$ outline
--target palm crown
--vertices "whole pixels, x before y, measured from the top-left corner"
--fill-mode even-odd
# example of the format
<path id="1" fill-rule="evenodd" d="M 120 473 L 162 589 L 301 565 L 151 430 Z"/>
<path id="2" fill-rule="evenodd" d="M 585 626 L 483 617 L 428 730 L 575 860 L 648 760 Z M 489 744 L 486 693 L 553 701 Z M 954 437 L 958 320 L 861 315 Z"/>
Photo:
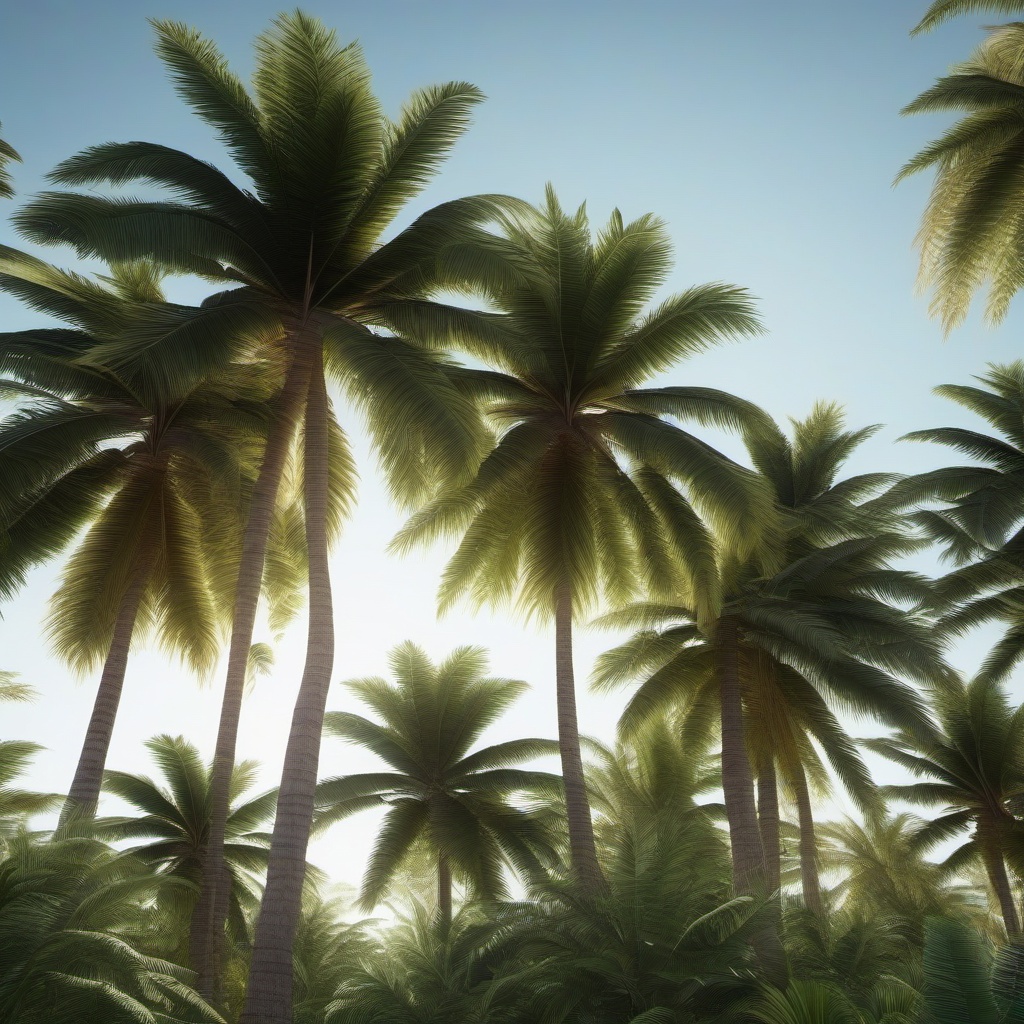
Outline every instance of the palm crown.
<path id="1" fill-rule="evenodd" d="M 975 828 L 973 837 L 948 855 L 945 865 L 952 874 L 971 859 L 981 858 L 1000 903 L 1007 932 L 1012 935 L 1020 932 L 1020 919 L 1015 905 L 1004 862 L 1011 832 L 1018 827 L 1007 803 L 1024 793 L 1024 709 L 1011 707 L 1006 695 L 992 682 L 982 678 L 965 685 L 950 680 L 933 700 L 940 721 L 926 733 L 901 733 L 893 738 L 864 741 L 868 747 L 903 767 L 919 780 L 911 784 L 885 787 L 888 796 L 943 809 L 942 813 L 922 826 L 917 834 L 924 848 L 961 835 L 969 826 Z"/>
<path id="2" fill-rule="evenodd" d="M 361 900 L 371 908 L 387 893 L 392 877 L 418 842 L 426 842 L 436 858 L 441 918 L 450 921 L 452 877 L 467 886 L 479 897 L 491 899 L 508 894 L 502 867 L 507 863 L 530 879 L 553 857 L 547 818 L 516 803 L 516 797 L 560 794 L 560 780 L 549 773 L 515 767 L 518 763 L 558 751 L 555 741 L 536 739 L 512 740 L 475 750 L 471 749 L 481 735 L 526 689 L 525 682 L 485 677 L 486 657 L 479 648 L 460 648 L 436 666 L 414 644 L 406 643 L 393 650 L 391 658 L 396 684 L 377 678 L 352 681 L 347 685 L 380 716 L 380 723 L 348 712 L 330 712 L 326 719 L 327 732 L 370 748 L 391 770 L 323 781 L 318 788 L 320 828 L 357 811 L 386 803 L 389 807 L 364 878 Z"/>

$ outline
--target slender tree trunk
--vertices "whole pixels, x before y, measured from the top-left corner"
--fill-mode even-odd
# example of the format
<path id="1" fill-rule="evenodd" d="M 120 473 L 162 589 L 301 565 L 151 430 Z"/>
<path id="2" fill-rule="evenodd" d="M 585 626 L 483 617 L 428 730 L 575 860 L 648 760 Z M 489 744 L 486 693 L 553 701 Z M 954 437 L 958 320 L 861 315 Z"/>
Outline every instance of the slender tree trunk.
<path id="1" fill-rule="evenodd" d="M 766 866 L 755 801 L 754 781 L 745 738 L 738 625 L 734 619 L 726 618 L 720 620 L 714 639 L 720 687 L 722 750 L 722 779 L 732 854 L 734 891 L 737 895 L 753 892 L 766 885 Z M 785 988 L 788 981 L 788 966 L 779 934 L 777 914 L 753 939 L 752 944 L 765 976 L 778 987 Z"/>
<path id="2" fill-rule="evenodd" d="M 583 771 L 577 713 L 574 677 L 572 629 L 573 610 L 570 585 L 564 583 L 555 594 L 556 678 L 557 722 L 561 765 L 565 792 L 572 867 L 574 876 L 584 891 L 593 894 L 603 892 L 607 886 L 597 858 L 590 806 Z"/>
<path id="3" fill-rule="evenodd" d="M 797 765 L 793 780 L 798 809 L 800 866 L 803 896 L 805 905 L 811 912 L 820 917 L 823 913 L 823 908 L 817 862 L 817 846 L 812 805 L 805 774 L 801 766 Z"/>
<path id="4" fill-rule="evenodd" d="M 977 828 L 984 861 L 990 883 L 997 896 L 1008 937 L 1012 938 L 1021 933 L 1020 922 L 1005 866 L 999 834 L 999 822 L 979 820 Z"/>
<path id="5" fill-rule="evenodd" d="M 737 894 L 749 892 L 760 881 L 764 880 L 765 862 L 755 802 L 753 775 L 748 755 L 744 729 L 742 693 L 739 665 L 739 641 L 737 623 L 731 619 L 724 619 L 718 625 L 715 640 L 719 674 L 722 747 L 722 782 L 731 842 L 734 889 Z"/>
<path id="6" fill-rule="evenodd" d="M 762 759 L 759 765 L 757 783 L 757 811 L 761 839 L 765 860 L 765 881 L 768 889 L 775 893 L 781 886 L 780 817 L 777 774 L 773 759 L 769 756 Z"/>
<path id="7" fill-rule="evenodd" d="M 260 594 L 268 541 L 281 480 L 309 384 L 309 357 L 304 345 L 291 365 L 278 399 L 261 467 L 254 487 L 243 539 L 236 589 L 227 670 L 210 784 L 211 819 L 204 859 L 202 885 L 191 923 L 190 947 L 192 964 L 198 974 L 197 987 L 206 1000 L 216 1001 L 220 980 L 224 931 L 231 895 L 223 883 L 231 877 L 225 869 L 223 850 L 230 800 L 230 785 L 236 757 L 236 745 L 246 680 L 248 662 Z"/>
<path id="8" fill-rule="evenodd" d="M 73 824 L 89 821 L 94 817 L 102 785 L 103 775 L 123 687 L 129 657 L 131 641 L 138 615 L 139 608 L 152 571 L 152 558 L 141 550 L 136 556 L 136 565 L 118 610 L 110 646 L 106 657 L 78 765 L 58 822 L 57 835 L 62 835 Z"/>
<path id="9" fill-rule="evenodd" d="M 328 559 L 327 510 L 329 487 L 328 463 L 327 402 L 322 352 L 318 346 L 314 355 L 306 412 L 304 439 L 304 490 L 309 572 L 309 617 L 306 662 L 294 711 L 285 758 L 269 860 L 267 883 L 256 928 L 246 997 L 239 1024 L 288 1024 L 292 1020 L 293 940 L 300 912 L 309 835 L 311 828 L 323 721 L 334 656 L 334 622 Z"/>
<path id="10" fill-rule="evenodd" d="M 450 929 L 453 913 L 452 886 L 452 875 L 447 857 L 443 853 L 438 853 L 438 919 L 443 933 L 447 934 Z"/>

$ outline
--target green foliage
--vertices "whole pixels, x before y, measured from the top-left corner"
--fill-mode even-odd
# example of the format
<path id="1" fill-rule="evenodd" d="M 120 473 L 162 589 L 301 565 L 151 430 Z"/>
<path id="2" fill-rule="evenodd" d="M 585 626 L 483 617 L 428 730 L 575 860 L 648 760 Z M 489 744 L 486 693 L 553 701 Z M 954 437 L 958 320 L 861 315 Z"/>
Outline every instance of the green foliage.
<path id="1" fill-rule="evenodd" d="M 919 286 L 934 291 L 930 307 L 947 332 L 963 322 L 974 294 L 988 285 L 987 318 L 995 324 L 1005 318 L 1011 300 L 1021 286 L 1021 242 L 1015 213 L 1019 206 L 1022 146 L 1021 113 L 1024 97 L 1021 59 L 1024 35 L 1021 22 L 995 27 L 969 60 L 958 65 L 903 109 L 903 113 L 954 112 L 962 116 L 944 135 L 924 148 L 905 164 L 896 180 L 929 168 L 937 173 L 917 238 L 920 253 Z M 933 24 L 957 7 L 967 9 L 972 3 L 936 3 L 921 26 Z"/>
<path id="2" fill-rule="evenodd" d="M 162 735 L 145 742 L 164 778 L 163 787 L 148 777 L 108 770 L 103 778 L 105 790 L 130 804 L 139 813 L 97 820 L 95 827 L 99 835 L 126 845 L 127 851 L 153 872 L 188 882 L 191 887 L 178 905 L 179 919 L 164 938 L 166 953 L 181 962 L 185 962 L 187 925 L 201 877 L 210 819 L 209 767 L 204 765 L 195 747 L 182 737 Z M 256 761 L 238 763 L 232 778 L 231 803 L 226 829 L 224 854 L 229 883 L 229 926 L 235 942 L 248 942 L 262 889 L 261 880 L 266 870 L 270 835 L 263 830 L 273 815 L 277 794 L 275 789 L 243 802 L 242 796 L 253 786 L 258 769 Z"/>
<path id="3" fill-rule="evenodd" d="M 492 605 L 515 599 L 525 614 L 551 615 L 556 589 L 568 586 L 578 613 L 606 597 L 620 601 L 644 592 L 671 565 L 642 475 L 648 465 L 689 485 L 702 508 L 734 536 L 752 540 L 751 524 L 772 519 L 757 478 L 666 418 L 740 427 L 758 410 L 724 393 L 696 387 L 636 390 L 645 380 L 686 356 L 726 340 L 759 333 L 761 325 L 745 290 L 720 284 L 694 287 L 643 313 L 670 267 L 670 247 L 663 225 L 650 215 L 626 224 L 618 212 L 594 238 L 583 207 L 574 215 L 563 211 L 550 187 L 543 207 L 500 218 L 501 235 L 482 235 L 478 244 L 497 248 L 497 266 L 488 292 L 505 317 L 491 321 L 475 355 L 497 369 L 485 374 L 465 374 L 462 385 L 477 394 L 497 434 L 496 443 L 464 488 L 447 489 L 413 517 L 394 543 L 396 550 L 441 537 L 458 537 L 461 542 L 445 571 L 439 598 L 444 609 L 463 598 Z"/>
<path id="4" fill-rule="evenodd" d="M 171 963 L 140 953 L 134 940 L 152 912 L 152 901 L 169 884 L 141 870 L 136 861 L 114 853 L 95 840 L 75 839 L 44 843 L 23 838 L 10 845 L 0 865 L 0 1017 L 10 1024 L 196 1024 L 222 1020 L 189 988 L 187 972 Z"/>
<path id="5" fill-rule="evenodd" d="M 352 681 L 346 685 L 378 715 L 379 722 L 348 712 L 328 712 L 325 722 L 326 732 L 366 747 L 387 763 L 389 771 L 327 779 L 317 787 L 317 826 L 321 829 L 365 808 L 389 806 L 363 881 L 361 901 L 370 910 L 389 893 L 394 876 L 419 842 L 428 844 L 442 879 L 447 870 L 477 898 L 493 899 L 506 896 L 505 864 L 527 878 L 538 878 L 553 858 L 550 816 L 529 802 L 560 795 L 561 781 L 550 773 L 517 767 L 524 761 L 558 752 L 555 741 L 536 739 L 511 740 L 472 751 L 483 730 L 495 723 L 527 687 L 520 681 L 486 677 L 486 653 L 480 648 L 460 647 L 437 666 L 417 647 L 408 641 L 390 654 L 395 684 L 378 677 Z"/>
<path id="6" fill-rule="evenodd" d="M 20 161 L 20 157 L 16 150 L 2 138 L 0 138 L 0 198 L 12 198 L 14 194 L 13 183 L 6 165 L 11 162 Z"/>

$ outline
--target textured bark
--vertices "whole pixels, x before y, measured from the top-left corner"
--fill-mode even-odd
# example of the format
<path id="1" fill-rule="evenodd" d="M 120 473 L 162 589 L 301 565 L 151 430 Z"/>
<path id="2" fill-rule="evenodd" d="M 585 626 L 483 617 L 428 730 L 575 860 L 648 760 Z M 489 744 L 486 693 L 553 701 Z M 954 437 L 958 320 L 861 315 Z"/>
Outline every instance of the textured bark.
<path id="1" fill-rule="evenodd" d="M 294 711 L 284 763 L 270 854 L 266 887 L 256 927 L 246 998 L 238 1024 L 288 1024 L 292 1020 L 293 942 L 300 911 L 309 836 L 311 828 L 323 721 L 334 656 L 334 628 L 327 539 L 328 465 L 327 404 L 322 352 L 317 348 L 311 372 L 304 431 L 304 491 L 309 573 L 309 608 L 306 662 Z"/>
<path id="2" fill-rule="evenodd" d="M 719 676 L 722 747 L 722 782 L 731 842 L 734 889 L 737 894 L 749 892 L 759 882 L 764 880 L 765 862 L 755 802 L 753 776 L 746 746 L 739 661 L 739 638 L 736 621 L 724 618 L 719 624 L 715 638 L 717 664 Z"/>
<path id="3" fill-rule="evenodd" d="M 198 974 L 197 987 L 206 1000 L 217 1001 L 220 981 L 224 932 L 230 900 L 230 889 L 222 883 L 231 878 L 225 867 L 223 849 L 230 802 L 230 785 L 236 757 L 236 746 L 251 645 L 261 589 L 268 540 L 280 484 L 308 388 L 310 367 L 308 353 L 302 348 L 290 368 L 277 402 L 264 456 L 254 488 L 245 529 L 237 579 L 227 671 L 210 782 L 211 819 L 204 860 L 201 890 L 191 922 L 190 948 L 192 963 Z"/>
<path id="4" fill-rule="evenodd" d="M 565 792 L 572 867 L 574 876 L 584 891 L 594 894 L 604 891 L 606 883 L 598 862 L 591 813 L 582 764 L 574 680 L 572 626 L 573 611 L 571 588 L 566 584 L 560 588 L 555 596 L 556 670 L 556 691 L 558 736 L 562 773 Z"/>
<path id="5" fill-rule="evenodd" d="M 451 926 L 453 910 L 452 887 L 452 877 L 450 867 L 447 859 L 444 855 L 439 853 L 438 858 L 438 919 L 443 933 L 447 934 Z"/>
<path id="6" fill-rule="evenodd" d="M 737 895 L 754 892 L 766 886 L 766 866 L 755 800 L 753 774 L 746 746 L 739 645 L 740 641 L 738 623 L 725 617 L 719 623 L 714 640 L 719 679 L 722 746 L 722 781 L 731 843 L 734 891 Z M 752 944 L 766 978 L 779 988 L 785 988 L 788 982 L 787 960 L 779 934 L 778 915 L 774 914 L 770 923 L 752 938 Z"/>
<path id="7" fill-rule="evenodd" d="M 76 771 L 58 822 L 57 835 L 62 834 L 72 824 L 91 820 L 94 816 L 100 794 L 105 766 L 117 714 L 130 652 L 130 647 L 141 601 L 149 581 L 153 559 L 140 551 L 134 572 L 121 601 Z"/>
<path id="8" fill-rule="evenodd" d="M 998 899 L 1007 934 L 1011 938 L 1020 934 L 1020 922 L 1005 866 L 999 834 L 999 822 L 979 820 L 977 828 L 984 861 L 990 883 Z"/>
<path id="9" fill-rule="evenodd" d="M 759 764 L 757 784 L 757 808 L 760 833 L 765 862 L 765 881 L 768 889 L 775 893 L 781 887 L 780 817 L 777 774 L 773 760 L 769 757 L 764 757 Z"/>
<path id="10" fill-rule="evenodd" d="M 793 781 L 796 795 L 800 836 L 799 845 L 802 888 L 805 906 L 816 915 L 821 916 L 823 911 L 817 861 L 817 846 L 812 806 L 805 775 L 802 768 L 798 766 Z"/>

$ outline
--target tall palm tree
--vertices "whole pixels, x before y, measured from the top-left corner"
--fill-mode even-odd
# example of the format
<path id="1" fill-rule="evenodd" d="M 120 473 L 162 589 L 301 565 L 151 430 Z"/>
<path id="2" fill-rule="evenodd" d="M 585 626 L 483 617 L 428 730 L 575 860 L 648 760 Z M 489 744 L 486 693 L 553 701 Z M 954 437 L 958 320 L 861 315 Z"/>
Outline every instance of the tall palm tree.
<path id="1" fill-rule="evenodd" d="M 5 334 L 0 365 L 10 376 L 4 387 L 28 399 L 28 404 L 0 424 L 0 472 L 8 486 L 0 497 L 0 579 L 10 591 L 32 564 L 61 550 L 85 524 L 89 527 L 65 568 L 47 626 L 58 652 L 80 671 L 102 662 L 103 670 L 83 748 L 60 825 L 94 813 L 133 639 L 156 627 L 162 646 L 181 655 L 196 672 L 211 669 L 219 652 L 223 614 L 232 599 L 223 579 L 233 576 L 245 489 L 246 462 L 266 431 L 260 413 L 249 404 L 268 395 L 266 376 L 256 364 L 226 369 L 215 384 L 195 380 L 184 388 L 167 381 L 159 357 L 129 372 L 115 371 L 95 360 L 95 351 L 108 337 L 162 302 L 158 276 L 150 264 L 117 266 L 106 281 L 93 283 L 11 250 L 0 252 L 0 284 L 45 309 L 59 312 L 79 328 Z"/>
<path id="2" fill-rule="evenodd" d="M 764 830 L 777 849 L 765 851 L 755 800 L 752 750 L 772 767 L 777 763 L 796 790 L 802 813 L 802 865 L 809 903 L 817 903 L 813 832 L 804 776 L 811 752 L 805 737 L 813 736 L 844 783 L 863 799 L 870 799 L 871 781 L 853 745 L 828 705 L 835 702 L 912 727 L 923 716 L 919 698 L 894 673 L 930 680 L 939 669 L 933 640 L 923 621 L 891 603 L 890 599 L 921 601 L 925 585 L 917 576 L 891 569 L 891 560 L 915 547 L 897 532 L 885 504 L 871 496 L 889 480 L 879 473 L 836 480 L 846 456 L 872 431 L 845 431 L 838 408 L 821 405 L 806 421 L 795 423 L 792 442 L 765 416 L 745 433 L 753 461 L 775 495 L 785 529 L 755 558 L 739 557 L 702 522 L 684 496 L 650 473 L 644 485 L 657 497 L 661 522 L 686 572 L 675 595 L 664 603 L 640 602 L 601 618 L 601 624 L 641 630 L 599 660 L 594 682 L 600 689 L 642 679 L 620 721 L 627 732 L 681 704 L 717 711 L 721 728 L 723 786 L 733 852 L 736 891 L 748 891 L 755 878 L 775 884 L 778 879 L 777 828 Z M 762 795 L 771 797 L 776 784 L 762 774 Z"/>
<path id="3" fill-rule="evenodd" d="M 925 849 L 962 836 L 967 829 L 974 829 L 970 838 L 947 856 L 945 864 L 951 871 L 961 868 L 971 859 L 981 859 L 999 905 L 1008 936 L 1020 934 L 1020 919 L 1006 867 L 1008 833 L 1021 827 L 1008 805 L 1024 793 L 1024 708 L 1013 708 L 999 686 L 984 678 L 965 684 L 950 683 L 935 694 L 932 702 L 939 722 L 925 734 L 919 732 L 863 741 L 866 746 L 911 772 L 918 782 L 884 787 L 888 797 L 943 809 L 939 816 L 922 824 L 917 836 Z"/>
<path id="4" fill-rule="evenodd" d="M 226 288 L 197 309 L 161 318 L 117 347 L 120 359 L 143 359 L 153 346 L 173 342 L 179 373 L 190 374 L 223 364 L 226 352 L 268 338 L 284 364 L 284 380 L 274 405 L 273 427 L 256 485 L 244 539 L 213 777 L 213 817 L 203 899 L 210 921 L 206 946 L 197 952 L 203 991 L 212 991 L 224 904 L 217 891 L 238 722 L 270 522 L 287 451 L 302 426 L 310 601 L 307 657 L 287 750 L 262 924 L 258 927 L 247 1021 L 257 1013 L 282 1022 L 290 1012 L 288 950 L 298 915 L 327 689 L 333 663 L 334 636 L 324 514 L 328 483 L 325 374 L 337 380 L 368 423 L 393 491 L 402 501 L 417 501 L 436 479 L 460 473 L 478 446 L 477 410 L 448 380 L 441 358 L 419 345 L 470 341 L 487 333 L 493 318 L 425 301 L 431 288 L 459 282 L 479 270 L 480 258 L 463 245 L 468 227 L 496 209 L 494 197 L 459 199 L 434 208 L 382 245 L 381 238 L 405 203 L 424 188 L 465 128 L 481 93 L 467 83 L 448 83 L 415 93 L 396 122 L 385 116 L 370 87 L 370 75 L 358 44 L 343 46 L 319 21 L 299 12 L 280 16 L 258 39 L 251 91 L 230 69 L 215 44 L 181 23 L 156 22 L 157 48 L 184 100 L 228 148 L 243 186 L 210 164 L 165 146 L 143 142 L 100 144 L 62 163 L 51 177 L 62 185 L 148 183 L 169 198 L 141 201 L 65 192 L 44 194 L 21 211 L 18 224 L 34 241 L 70 243 L 80 254 L 122 259 L 148 256 L 175 270 L 197 274 Z M 336 449 L 335 469 L 345 460 Z"/>
<path id="5" fill-rule="evenodd" d="M 574 216 L 563 211 L 550 187 L 544 206 L 518 218 L 504 217 L 502 243 L 510 280 L 493 286 L 490 298 L 506 315 L 485 358 L 497 369 L 473 379 L 500 436 L 469 484 L 446 492 L 415 515 L 394 543 L 398 549 L 445 534 L 463 538 L 444 574 L 439 602 L 445 610 L 461 598 L 496 604 L 515 599 L 523 613 L 554 620 L 557 715 L 573 868 L 581 885 L 594 892 L 602 887 L 580 754 L 572 648 L 573 623 L 605 595 L 621 602 L 653 585 L 670 565 L 654 512 L 636 480 L 641 466 L 651 464 L 688 483 L 707 512 L 752 544 L 770 508 L 753 476 L 668 420 L 668 416 L 730 426 L 742 422 L 750 406 L 722 392 L 690 387 L 639 388 L 642 383 L 687 356 L 727 339 L 758 333 L 760 327 L 748 294 L 727 285 L 701 285 L 672 296 L 644 316 L 643 310 L 670 270 L 670 245 L 663 225 L 650 215 L 625 224 L 617 211 L 595 240 L 583 207 Z"/>
<path id="6" fill-rule="evenodd" d="M 959 64 L 903 109 L 903 113 L 957 112 L 961 117 L 943 136 L 925 147 L 902 167 L 896 181 L 923 170 L 935 169 L 936 177 L 917 237 L 920 254 L 919 284 L 933 290 L 931 312 L 938 316 L 947 331 L 961 324 L 966 315 L 973 295 L 989 283 L 986 317 L 996 324 L 1004 318 L 1012 298 L 1021 286 L 1022 233 L 1020 229 L 1024 198 L 1020 184 L 1024 138 L 1021 115 L 1024 110 L 1024 28 L 1019 22 L 994 28 L 968 61 Z"/>
<path id="7" fill-rule="evenodd" d="M 7 166 L 11 162 L 17 162 L 21 160 L 17 151 L 0 136 L 0 198 L 12 198 L 14 194 L 13 184 Z"/>
<path id="8" fill-rule="evenodd" d="M 508 896 L 502 868 L 508 863 L 526 878 L 538 878 L 553 856 L 548 825 L 543 815 L 516 805 L 514 796 L 560 796 L 560 779 L 550 773 L 516 767 L 521 762 L 557 752 L 556 742 L 539 739 L 511 740 L 472 751 L 482 732 L 499 718 L 527 687 L 524 682 L 486 677 L 486 653 L 478 648 L 459 648 L 437 666 L 415 645 L 408 641 L 391 651 L 394 685 L 379 677 L 352 681 L 346 685 L 379 716 L 380 722 L 347 712 L 328 712 L 325 724 L 328 733 L 367 747 L 387 763 L 390 770 L 321 781 L 317 790 L 319 829 L 360 810 L 385 804 L 389 807 L 363 880 L 361 899 L 364 909 L 373 909 L 388 892 L 394 874 L 418 842 L 427 842 L 436 864 L 438 918 L 445 929 L 451 924 L 453 879 L 465 885 L 475 898 L 494 899 Z"/>
<path id="9" fill-rule="evenodd" d="M 103 789 L 130 804 L 142 816 L 131 814 L 97 820 L 98 833 L 108 839 L 132 844 L 124 848 L 148 868 L 186 881 L 199 888 L 210 818 L 209 767 L 204 765 L 196 748 L 182 737 L 162 735 L 145 742 L 164 777 L 165 787 L 145 776 L 117 771 L 106 771 Z M 268 792 L 242 802 L 241 798 L 254 783 L 258 765 L 253 760 L 237 764 L 232 787 L 232 805 L 226 832 L 225 865 L 229 880 L 230 907 L 229 924 L 236 939 L 247 940 L 258 907 L 261 888 L 259 878 L 266 870 L 269 834 L 260 830 L 273 816 L 277 791 Z"/>

